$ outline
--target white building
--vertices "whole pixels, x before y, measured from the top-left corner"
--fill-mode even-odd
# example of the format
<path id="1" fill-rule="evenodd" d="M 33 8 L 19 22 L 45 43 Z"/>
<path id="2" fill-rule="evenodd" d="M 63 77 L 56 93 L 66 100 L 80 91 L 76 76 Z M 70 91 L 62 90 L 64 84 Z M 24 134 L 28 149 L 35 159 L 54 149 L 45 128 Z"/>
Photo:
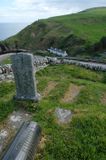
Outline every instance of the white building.
<path id="1" fill-rule="evenodd" d="M 48 49 L 49 52 L 54 54 L 58 56 L 64 57 L 68 56 L 67 52 L 65 51 L 63 51 L 60 49 L 55 48 L 51 47 L 52 48 Z"/>

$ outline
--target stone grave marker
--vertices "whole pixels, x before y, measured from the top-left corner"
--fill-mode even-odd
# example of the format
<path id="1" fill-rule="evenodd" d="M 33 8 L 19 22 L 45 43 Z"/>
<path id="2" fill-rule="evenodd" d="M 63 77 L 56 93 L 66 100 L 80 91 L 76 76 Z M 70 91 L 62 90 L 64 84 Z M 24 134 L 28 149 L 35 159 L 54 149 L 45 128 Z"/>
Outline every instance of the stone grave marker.
<path id="1" fill-rule="evenodd" d="M 70 122 L 72 118 L 72 112 L 69 110 L 64 109 L 60 108 L 56 108 L 55 113 L 57 119 L 59 123 L 64 124 L 66 124 Z"/>
<path id="2" fill-rule="evenodd" d="M 29 100 L 38 101 L 40 99 L 40 95 L 37 92 L 36 82 L 34 68 L 33 59 L 33 55 L 28 53 L 18 53 L 20 54 L 16 54 L 11 56 L 12 62 L 12 68 L 14 75 L 16 86 L 16 94 L 15 99 L 20 100 Z"/>

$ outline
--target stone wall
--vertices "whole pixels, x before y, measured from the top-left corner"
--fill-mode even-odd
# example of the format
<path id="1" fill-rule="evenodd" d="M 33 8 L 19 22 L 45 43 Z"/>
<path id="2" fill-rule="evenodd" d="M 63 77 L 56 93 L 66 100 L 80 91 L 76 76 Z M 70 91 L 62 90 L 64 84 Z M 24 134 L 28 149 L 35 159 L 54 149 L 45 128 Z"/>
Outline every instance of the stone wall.
<path id="1" fill-rule="evenodd" d="M 45 68 L 46 67 L 50 64 L 51 65 L 67 64 L 71 65 L 72 64 L 78 66 L 83 67 L 87 69 L 102 71 L 106 71 L 106 64 L 99 63 L 93 62 L 86 62 L 79 60 L 81 61 L 75 60 L 74 60 L 63 58 L 62 59 L 57 57 L 46 57 L 38 56 L 34 56 L 34 62 L 35 70 L 36 72 L 40 70 Z M 7 80 L 13 80 L 14 78 L 14 77 L 12 73 L 12 69 L 11 64 L 8 64 L 4 65 L 0 65 L 0 81 Z"/>

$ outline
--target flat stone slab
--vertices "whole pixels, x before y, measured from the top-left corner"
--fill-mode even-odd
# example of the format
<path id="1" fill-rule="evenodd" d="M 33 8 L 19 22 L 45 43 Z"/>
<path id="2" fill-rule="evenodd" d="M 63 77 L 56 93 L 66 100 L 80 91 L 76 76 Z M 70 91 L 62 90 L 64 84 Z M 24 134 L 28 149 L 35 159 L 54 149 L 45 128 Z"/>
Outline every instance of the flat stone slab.
<path id="1" fill-rule="evenodd" d="M 65 124 L 70 122 L 72 118 L 72 112 L 69 110 L 64 109 L 60 108 L 56 108 L 55 113 L 56 116 L 59 123 Z"/>
<path id="2" fill-rule="evenodd" d="M 15 111 L 11 114 L 10 114 L 6 120 L 4 122 L 0 123 L 0 155 L 5 148 L 12 137 L 14 137 L 15 134 L 21 126 L 25 121 L 29 121 L 31 119 L 31 115 L 28 113 L 22 110 L 18 110 L 20 111 Z"/>
<path id="3" fill-rule="evenodd" d="M 41 138 L 41 129 L 37 123 L 33 121 L 29 122 L 24 122 L 21 127 L 18 131 L 13 140 L 12 143 L 10 143 L 8 148 L 6 149 L 5 153 L 2 154 L 2 156 L 0 156 L 2 160 L 30 160 L 34 159 L 36 151 L 37 151 L 38 145 Z"/>

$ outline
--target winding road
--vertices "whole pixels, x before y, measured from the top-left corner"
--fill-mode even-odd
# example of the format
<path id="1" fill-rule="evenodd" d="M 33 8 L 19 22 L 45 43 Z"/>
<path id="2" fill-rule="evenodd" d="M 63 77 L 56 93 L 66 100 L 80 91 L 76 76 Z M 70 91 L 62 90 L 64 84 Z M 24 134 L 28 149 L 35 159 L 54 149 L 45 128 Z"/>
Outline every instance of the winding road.
<path id="1" fill-rule="evenodd" d="M 11 55 L 14 53 L 10 53 L 8 54 L 0 55 L 0 63 Z"/>

